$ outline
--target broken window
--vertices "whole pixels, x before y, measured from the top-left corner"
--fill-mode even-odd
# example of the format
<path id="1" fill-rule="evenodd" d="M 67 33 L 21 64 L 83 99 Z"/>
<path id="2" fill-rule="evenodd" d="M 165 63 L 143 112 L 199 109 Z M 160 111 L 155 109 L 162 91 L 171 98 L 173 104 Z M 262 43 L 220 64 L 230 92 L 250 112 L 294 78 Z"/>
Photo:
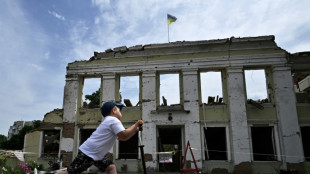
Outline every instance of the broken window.
<path id="1" fill-rule="evenodd" d="M 227 154 L 226 132 L 226 128 L 224 127 L 205 127 L 204 130 L 205 140 L 204 138 L 205 144 L 204 142 L 205 148 L 205 156 L 206 160 L 226 160 L 228 159 Z"/>
<path id="2" fill-rule="evenodd" d="M 99 78 L 86 78 L 84 79 L 82 95 L 83 107 L 88 108 L 96 108 L 100 107 L 100 91 L 101 79 Z"/>
<path id="3" fill-rule="evenodd" d="M 267 87 L 265 70 L 263 69 L 260 69 L 256 70 L 245 70 L 244 73 L 245 75 L 246 91 L 248 103 L 254 102 L 257 103 L 265 103 L 269 102 L 268 99 Z"/>
<path id="4" fill-rule="evenodd" d="M 296 97 L 297 103 L 310 103 L 310 73 L 295 73 L 293 76 L 295 92 L 296 92 Z"/>
<path id="5" fill-rule="evenodd" d="M 79 140 L 80 144 L 81 146 L 91 135 L 96 129 L 80 129 L 80 142 Z"/>
<path id="6" fill-rule="evenodd" d="M 170 126 L 158 127 L 157 132 L 157 139 L 158 147 L 157 145 L 159 167 L 159 171 L 162 172 L 176 172 L 180 170 L 182 162 L 182 127 L 169 125 Z"/>
<path id="7" fill-rule="evenodd" d="M 135 106 L 138 106 L 140 102 L 139 101 L 139 76 L 121 76 L 120 79 L 120 100 L 123 104 L 124 102 L 127 107 Z"/>
<path id="8" fill-rule="evenodd" d="M 222 81 L 221 72 L 217 71 L 215 72 L 212 71 L 208 72 L 201 72 L 200 75 L 201 85 L 201 89 L 202 103 L 213 104 L 218 104 L 223 103 Z"/>
<path id="9" fill-rule="evenodd" d="M 265 127 L 251 127 L 251 135 L 252 141 L 253 157 L 254 161 L 276 161 L 276 150 L 275 146 L 274 129 L 272 126 L 267 126 Z"/>
<path id="10" fill-rule="evenodd" d="M 301 133 L 303 146 L 305 159 L 306 161 L 310 162 L 310 126 L 305 126 L 301 127 Z"/>
<path id="11" fill-rule="evenodd" d="M 135 134 L 135 135 L 128 140 L 126 141 L 119 141 L 119 148 L 118 159 L 138 159 L 138 133 Z"/>
<path id="12" fill-rule="evenodd" d="M 43 133 L 42 151 L 41 157 L 57 157 L 59 152 L 60 133 L 60 130 L 44 130 Z"/>
<path id="13" fill-rule="evenodd" d="M 160 99 L 160 105 L 164 106 L 180 104 L 180 93 L 179 78 L 179 74 L 160 74 L 160 89 L 159 93 Z"/>

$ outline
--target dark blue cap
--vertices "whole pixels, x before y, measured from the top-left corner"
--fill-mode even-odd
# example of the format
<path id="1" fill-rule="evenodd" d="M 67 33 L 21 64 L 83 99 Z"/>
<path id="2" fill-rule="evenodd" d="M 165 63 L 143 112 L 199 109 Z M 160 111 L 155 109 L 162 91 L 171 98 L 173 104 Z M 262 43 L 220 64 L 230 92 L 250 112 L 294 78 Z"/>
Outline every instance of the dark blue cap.
<path id="1" fill-rule="evenodd" d="M 120 103 L 116 103 L 112 101 L 110 101 L 105 103 L 104 103 L 102 107 L 101 108 L 101 112 L 103 117 L 108 116 L 106 115 L 110 114 L 111 111 L 116 105 L 121 111 L 124 105 Z"/>

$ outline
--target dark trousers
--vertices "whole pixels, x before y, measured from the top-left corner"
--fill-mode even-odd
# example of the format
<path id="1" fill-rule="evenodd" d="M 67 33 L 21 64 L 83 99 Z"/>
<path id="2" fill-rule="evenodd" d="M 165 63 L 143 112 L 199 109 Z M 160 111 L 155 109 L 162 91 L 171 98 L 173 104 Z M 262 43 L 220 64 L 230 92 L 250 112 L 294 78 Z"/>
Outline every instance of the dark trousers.
<path id="1" fill-rule="evenodd" d="M 69 174 L 79 174 L 88 169 L 91 165 L 96 165 L 94 166 L 98 167 L 103 173 L 107 167 L 113 163 L 107 155 L 101 160 L 96 161 L 91 158 L 79 150 L 77 156 L 67 169 L 67 170 Z"/>

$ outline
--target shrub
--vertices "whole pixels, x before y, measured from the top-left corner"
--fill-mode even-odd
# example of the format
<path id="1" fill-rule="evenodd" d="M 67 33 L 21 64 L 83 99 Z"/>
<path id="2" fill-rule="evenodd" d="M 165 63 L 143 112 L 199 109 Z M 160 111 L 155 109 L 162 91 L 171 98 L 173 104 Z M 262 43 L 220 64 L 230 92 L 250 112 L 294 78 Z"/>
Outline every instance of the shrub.
<path id="1" fill-rule="evenodd" d="M 6 162 L 6 156 L 2 154 L 0 156 L 0 166 L 4 166 Z"/>
<path id="2" fill-rule="evenodd" d="M 16 170 L 17 172 L 18 170 L 22 172 L 23 173 L 30 173 L 32 171 L 30 167 L 25 163 L 23 162 L 21 162 L 17 165 Z"/>
<path id="3" fill-rule="evenodd" d="M 34 161 L 28 161 L 27 164 L 29 168 L 30 166 L 31 170 L 34 170 L 36 168 L 38 170 L 43 170 L 43 165 L 42 164 L 38 164 Z"/>

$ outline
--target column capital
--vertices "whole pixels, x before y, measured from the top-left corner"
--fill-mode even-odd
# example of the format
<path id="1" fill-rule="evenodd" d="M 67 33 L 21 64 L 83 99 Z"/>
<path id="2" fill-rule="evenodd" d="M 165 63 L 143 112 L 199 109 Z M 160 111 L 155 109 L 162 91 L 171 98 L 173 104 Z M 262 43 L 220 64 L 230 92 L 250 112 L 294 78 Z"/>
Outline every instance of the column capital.
<path id="1" fill-rule="evenodd" d="M 75 74 L 68 74 L 65 76 L 67 82 L 68 81 L 78 81 L 79 80 L 79 76 Z"/>
<path id="2" fill-rule="evenodd" d="M 103 73 L 101 74 L 103 79 L 109 80 L 114 79 L 115 79 L 116 74 L 111 72 L 107 72 L 109 73 Z"/>
<path id="3" fill-rule="evenodd" d="M 142 77 L 155 77 L 156 75 L 156 71 L 151 71 L 153 70 L 149 71 L 143 71 L 142 73 Z"/>
<path id="4" fill-rule="evenodd" d="M 235 67 L 229 67 L 225 70 L 227 70 L 227 73 L 243 73 L 243 67 L 242 66 L 239 66 Z"/>
<path id="5" fill-rule="evenodd" d="M 198 68 L 194 68 L 190 69 L 186 69 L 182 70 L 183 76 L 186 75 L 197 75 L 198 73 Z"/>
<path id="6" fill-rule="evenodd" d="M 273 65 L 272 68 L 272 72 L 279 71 L 291 71 L 291 67 L 289 66 L 277 65 Z"/>

